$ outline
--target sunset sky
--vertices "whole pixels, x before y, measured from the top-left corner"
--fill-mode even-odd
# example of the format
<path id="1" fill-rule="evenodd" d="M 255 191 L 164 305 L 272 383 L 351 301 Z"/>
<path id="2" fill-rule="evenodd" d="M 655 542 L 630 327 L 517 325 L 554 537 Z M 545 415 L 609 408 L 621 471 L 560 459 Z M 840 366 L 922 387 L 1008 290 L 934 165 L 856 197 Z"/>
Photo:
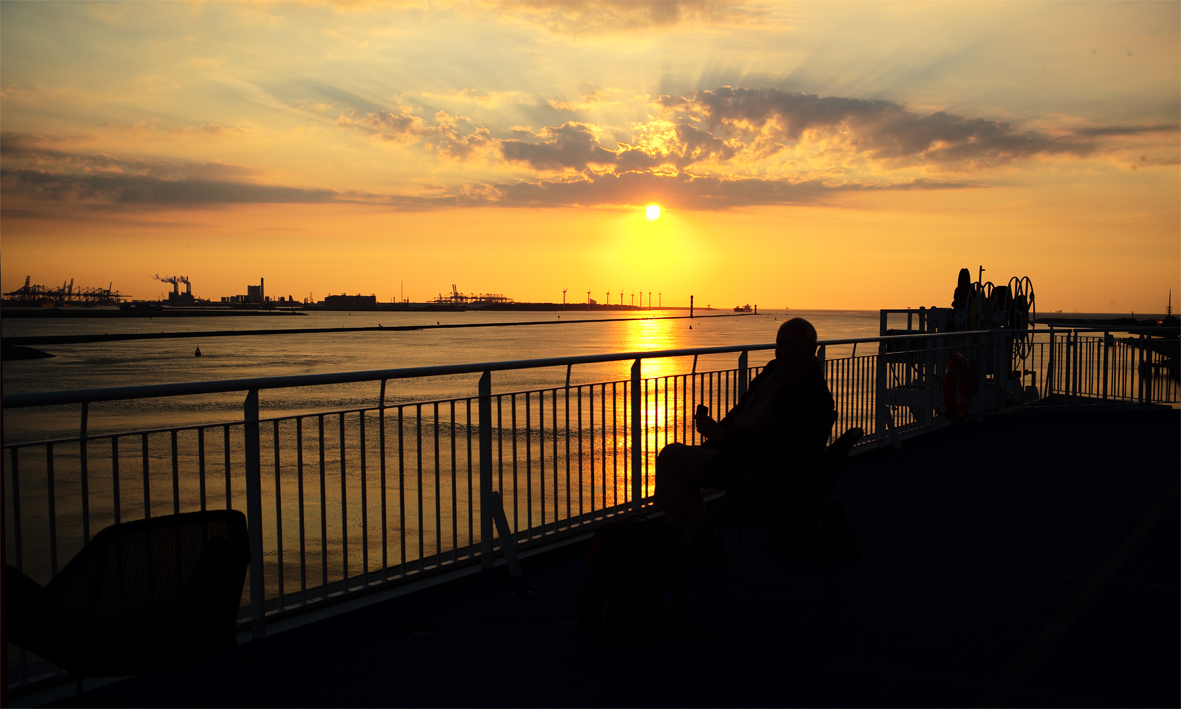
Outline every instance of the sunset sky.
<path id="1" fill-rule="evenodd" d="M 4 293 L 32 283 L 107 286 L 148 299 L 169 288 L 152 275 L 188 275 L 199 298 L 235 295 L 265 276 L 268 295 L 358 293 L 423 300 L 447 290 L 502 293 L 521 301 L 577 301 L 649 289 L 672 305 L 757 303 L 762 307 L 869 309 L 949 304 L 958 268 L 985 266 L 985 280 L 1032 277 L 1039 310 L 1163 312 L 1169 288 L 1181 302 L 1181 4 L 1176 2 L 736 3 L 464 2 L 460 3 L 28 2 L 0 2 L 0 274 Z M 659 219 L 647 219 L 645 206 L 663 206 Z"/>

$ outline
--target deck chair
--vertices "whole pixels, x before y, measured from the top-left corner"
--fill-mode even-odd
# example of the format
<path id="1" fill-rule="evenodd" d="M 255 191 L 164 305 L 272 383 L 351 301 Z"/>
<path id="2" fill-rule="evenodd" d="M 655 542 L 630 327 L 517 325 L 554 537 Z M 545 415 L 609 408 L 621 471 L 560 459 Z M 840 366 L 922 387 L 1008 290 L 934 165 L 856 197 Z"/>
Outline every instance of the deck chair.
<path id="1" fill-rule="evenodd" d="M 217 510 L 165 516 L 113 525 L 101 530 L 44 588 L 15 567 L 6 566 L 8 639 L 75 676 L 79 694 L 83 677 L 129 676 L 187 665 L 192 693 L 191 663 L 236 645 L 236 621 L 250 557 L 245 516 L 236 510 Z"/>
<path id="2" fill-rule="evenodd" d="M 829 567 L 832 551 L 823 528 L 823 514 L 842 467 L 852 448 L 863 435 L 862 428 L 853 428 L 844 433 L 825 449 L 815 476 L 799 489 L 789 493 L 777 486 L 773 475 L 753 474 L 726 493 L 710 521 L 717 528 L 736 528 L 738 533 L 738 550 L 740 555 L 804 557 L 819 564 L 826 596 L 824 601 L 781 599 L 784 603 L 824 604 L 830 607 L 837 636 L 841 633 L 835 591 Z M 744 530 L 762 530 L 771 532 L 768 546 L 777 553 L 744 550 Z M 723 578 L 738 582 L 774 586 L 786 586 L 780 582 L 734 576 L 720 576 L 711 569 L 707 575 L 707 626 L 709 622 L 709 601 L 714 581 Z M 730 598 L 739 601 L 750 599 Z"/>

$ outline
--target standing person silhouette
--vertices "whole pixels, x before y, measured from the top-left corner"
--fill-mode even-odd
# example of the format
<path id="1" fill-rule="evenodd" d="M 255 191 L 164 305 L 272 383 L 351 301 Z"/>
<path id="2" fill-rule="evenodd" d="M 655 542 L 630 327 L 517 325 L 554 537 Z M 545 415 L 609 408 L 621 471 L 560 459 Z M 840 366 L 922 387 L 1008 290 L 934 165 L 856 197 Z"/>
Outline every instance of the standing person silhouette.
<path id="1" fill-rule="evenodd" d="M 816 356 L 817 330 L 806 320 L 797 317 L 780 325 L 776 339 L 776 356 L 750 384 L 746 393 L 719 423 L 699 408 L 693 423 L 705 442 L 697 447 L 675 442 L 662 448 L 656 462 L 656 498 L 665 506 L 665 539 L 675 550 L 683 547 L 682 525 L 687 514 L 694 524 L 691 552 L 696 557 L 712 561 L 724 557 L 720 543 L 710 526 L 700 488 L 728 489 L 752 473 L 770 473 L 775 477 L 777 494 L 787 496 L 816 472 L 836 417 L 834 403 Z"/>

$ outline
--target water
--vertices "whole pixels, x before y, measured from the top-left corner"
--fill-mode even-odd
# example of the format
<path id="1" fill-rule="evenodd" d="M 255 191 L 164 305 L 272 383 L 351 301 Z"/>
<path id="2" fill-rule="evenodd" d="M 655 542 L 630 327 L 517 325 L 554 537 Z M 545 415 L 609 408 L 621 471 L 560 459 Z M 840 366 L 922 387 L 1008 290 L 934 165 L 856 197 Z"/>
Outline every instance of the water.
<path id="1" fill-rule="evenodd" d="M 260 446 L 264 588 L 266 598 L 287 604 L 364 585 L 366 574 L 404 574 L 471 553 L 480 532 L 478 374 L 389 381 L 384 412 L 372 410 L 379 402 L 379 383 L 291 388 L 261 392 Z M 765 311 L 756 316 L 605 321 L 609 316 L 573 311 L 558 313 L 315 313 L 306 317 L 131 320 L 17 320 L 4 322 L 5 336 L 236 329 L 384 326 L 548 321 L 529 326 L 151 340 L 49 346 L 53 359 L 5 363 L 3 391 L 11 393 L 353 371 L 773 342 L 777 327 L 790 316 L 807 317 L 824 340 L 876 336 L 880 319 L 876 311 Z M 576 366 L 567 391 L 565 366 L 493 373 L 492 486 L 502 495 L 510 529 L 531 537 L 585 521 L 633 498 L 652 494 L 655 455 L 668 441 L 692 441 L 692 407 L 704 401 L 717 416 L 734 404 L 737 376 L 700 373 L 735 369 L 738 354 L 701 357 L 693 378 L 670 376 L 690 372 L 693 358 L 644 360 L 640 428 L 634 428 L 627 389 L 631 361 Z M 243 419 L 243 391 L 225 394 L 98 403 L 89 408 L 89 441 L 30 446 L 4 456 L 6 549 L 31 575 L 44 583 L 98 530 L 115 522 L 202 508 L 246 508 L 245 430 Z M 828 348 L 829 380 L 840 415 L 838 429 L 873 426 L 874 347 L 860 348 L 853 359 L 848 345 Z M 79 406 L 4 410 L 5 443 L 77 437 Z M 205 428 L 146 432 L 103 438 L 100 434 L 224 423 Z M 768 350 L 750 352 L 749 366 L 762 366 L 773 354 Z M 905 405 L 895 412 L 897 426 L 908 422 Z M 903 315 L 890 326 L 905 327 Z"/>
<path id="2" fill-rule="evenodd" d="M 352 327 L 552 321 L 553 325 L 425 330 L 140 340 L 40 347 L 56 356 L 52 359 L 9 362 L 3 368 L 4 393 L 17 393 L 383 369 L 772 342 L 778 325 L 789 317 L 805 317 L 815 325 L 822 340 L 878 335 L 876 311 L 762 311 L 756 316 L 653 320 L 638 316 L 626 321 L 559 324 L 561 320 L 601 320 L 621 316 L 571 311 L 561 314 L 544 312 L 380 313 L 314 312 L 305 317 L 241 317 L 186 319 L 20 319 L 3 322 L 4 336 Z M 95 433 L 162 425 L 212 423 L 241 417 L 241 393 L 157 400 L 95 404 L 90 411 L 90 430 Z M 380 394 L 377 383 L 262 392 L 263 416 L 372 405 Z M 5 413 L 5 436 L 10 443 L 76 433 L 77 406 Z M 394 403 L 475 395 L 477 374 L 401 381 L 389 384 L 386 401 Z M 551 386 L 565 381 L 565 367 L 493 374 L 495 392 Z M 575 366 L 572 382 L 594 382 L 627 379 L 630 362 Z M 645 377 L 687 370 L 692 361 L 648 360 L 643 364 Z M 701 358 L 699 370 L 734 366 L 736 354 Z M 773 355 L 768 351 L 750 353 L 751 366 L 763 364 Z M 648 316 L 686 315 L 684 310 L 650 312 Z M 192 356 L 199 345 L 203 357 Z M 847 347 L 828 355 L 839 356 Z"/>
<path id="3" fill-rule="evenodd" d="M 261 437 L 265 593 L 272 600 L 306 587 L 316 593 L 400 565 L 399 573 L 464 552 L 479 541 L 480 499 L 478 491 L 477 374 L 390 381 L 385 401 L 394 408 L 262 422 Z M 427 330 L 145 340 L 45 347 L 55 358 L 5 363 L 4 393 L 30 392 L 470 363 L 608 353 L 769 343 L 789 312 L 771 311 L 757 315 L 558 324 L 557 313 L 315 313 L 306 317 L 177 320 L 21 320 L 4 322 L 5 336 L 275 328 L 554 321 L 552 325 Z M 629 499 L 638 478 L 642 497 L 652 493 L 654 456 L 664 443 L 690 438 L 692 405 L 704 399 L 717 414 L 732 406 L 736 378 L 656 379 L 645 383 L 637 471 L 626 388 L 631 361 L 574 367 L 571 384 L 619 383 L 565 390 L 566 367 L 493 373 L 493 393 L 534 392 L 493 398 L 493 473 L 511 528 L 524 534 L 586 518 Z M 245 434 L 241 424 L 93 439 L 84 450 L 77 442 L 28 447 L 4 458 L 8 558 L 21 556 L 24 570 L 44 582 L 97 530 L 120 521 L 201 508 L 245 508 Z M 88 435 L 243 420 L 243 392 L 225 394 L 97 403 L 89 408 Z M 263 418 L 377 406 L 380 385 L 370 382 L 356 385 L 303 387 L 261 392 Z M 78 436 L 79 406 L 5 410 L 5 443 Z M 878 313 L 849 311 L 790 311 L 813 322 L 823 339 L 876 336 Z M 644 360 L 644 379 L 689 372 L 693 358 Z M 698 372 L 735 368 L 737 354 L 701 357 Z M 773 355 L 770 350 L 750 353 L 750 367 L 761 366 Z M 561 320 L 616 317 L 567 311 Z M 20 479 L 19 513 L 14 482 Z M 848 346 L 827 353 L 843 357 Z"/>

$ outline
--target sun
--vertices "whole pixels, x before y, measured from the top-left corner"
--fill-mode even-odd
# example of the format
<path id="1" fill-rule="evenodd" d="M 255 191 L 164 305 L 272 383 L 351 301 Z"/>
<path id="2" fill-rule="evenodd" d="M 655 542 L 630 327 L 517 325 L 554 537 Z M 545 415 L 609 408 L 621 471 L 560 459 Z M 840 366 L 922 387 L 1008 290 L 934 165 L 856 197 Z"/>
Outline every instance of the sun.
<path id="1" fill-rule="evenodd" d="M 656 204 L 650 204 L 645 208 L 646 217 L 650 220 L 657 220 L 660 216 L 662 211 L 660 206 Z"/>

